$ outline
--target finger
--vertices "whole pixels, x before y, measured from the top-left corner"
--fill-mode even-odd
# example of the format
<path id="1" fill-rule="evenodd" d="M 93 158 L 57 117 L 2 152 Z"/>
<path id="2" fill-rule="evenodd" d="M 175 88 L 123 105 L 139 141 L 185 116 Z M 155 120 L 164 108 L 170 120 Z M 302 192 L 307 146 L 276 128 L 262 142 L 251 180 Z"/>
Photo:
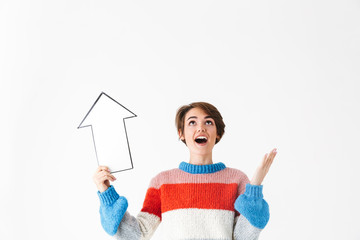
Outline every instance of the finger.
<path id="1" fill-rule="evenodd" d="M 266 153 L 263 158 L 262 163 L 261 161 L 261 166 L 265 166 L 266 165 L 267 157 L 268 159 L 268 154 Z"/>
<path id="2" fill-rule="evenodd" d="M 271 165 L 270 161 L 271 163 L 271 154 L 265 154 L 263 161 L 261 165 L 261 167 L 264 171 L 268 171 L 270 165 Z"/>
<path id="3" fill-rule="evenodd" d="M 110 174 L 110 172 L 105 170 L 101 170 L 101 171 L 96 173 L 96 175 L 100 176 L 104 176 L 105 175 Z"/>
<path id="4" fill-rule="evenodd" d="M 267 163 L 267 166 L 266 166 L 268 170 L 270 168 L 273 162 L 274 157 L 273 159 L 273 157 L 269 159 Z"/>
<path id="5" fill-rule="evenodd" d="M 108 175 L 115 181 L 117 179 L 111 174 Z"/>
<path id="6" fill-rule="evenodd" d="M 275 157 L 277 153 L 276 148 L 273 150 L 273 153 L 271 157 L 271 163 Z"/>
<path id="7" fill-rule="evenodd" d="M 107 166 L 101 166 L 100 169 L 106 171 L 110 171 L 109 167 Z"/>
<path id="8" fill-rule="evenodd" d="M 270 153 L 271 156 L 274 156 L 276 152 L 275 150 L 277 149 L 275 147 Z"/>
<path id="9" fill-rule="evenodd" d="M 106 181 L 107 180 L 114 181 L 117 179 L 113 176 L 109 175 L 104 175 L 106 176 L 103 176 L 99 178 L 99 182 L 101 182 L 101 183 Z"/>
<path id="10" fill-rule="evenodd" d="M 273 160 L 277 152 L 276 153 L 276 148 L 275 148 L 270 152 L 269 159 L 267 160 L 272 161 Z"/>
<path id="11" fill-rule="evenodd" d="M 98 179 L 98 183 L 105 183 L 108 179 L 109 181 L 108 176 L 102 176 L 102 177 Z"/>
<path id="12" fill-rule="evenodd" d="M 115 178 L 112 174 L 106 171 L 103 171 L 99 173 L 99 176 L 112 176 L 110 177 Z"/>
<path id="13" fill-rule="evenodd" d="M 266 163 L 266 168 L 269 169 L 273 162 L 274 158 L 276 154 L 275 150 L 273 153 L 272 151 L 272 153 L 269 157 L 269 158 Z"/>
<path id="14" fill-rule="evenodd" d="M 97 170 L 97 172 L 103 171 L 104 170 L 105 171 L 109 171 L 109 168 L 106 166 L 99 166 Z"/>
<path id="15" fill-rule="evenodd" d="M 271 152 L 269 155 L 268 160 L 267 158 L 267 162 L 271 161 L 274 157 L 274 152 Z"/>
<path id="16" fill-rule="evenodd" d="M 114 181 L 117 179 L 111 174 L 106 175 L 109 177 L 109 180 Z"/>
<path id="17" fill-rule="evenodd" d="M 104 171 L 102 172 L 96 176 L 94 177 L 94 181 L 97 183 L 102 183 L 107 180 L 109 179 L 113 179 L 113 175 L 112 177 Z"/>
<path id="18" fill-rule="evenodd" d="M 110 181 L 114 181 L 117 179 L 115 177 L 111 175 L 106 175 L 108 176 L 104 176 L 105 179 Z"/>
<path id="19" fill-rule="evenodd" d="M 272 150 L 269 154 L 268 152 L 268 158 L 267 159 L 268 161 L 272 158 L 274 157 L 274 153 Z"/>
<path id="20" fill-rule="evenodd" d="M 103 176 L 107 174 L 108 174 L 108 172 L 103 170 L 100 171 L 95 173 L 97 174 L 94 175 L 99 176 Z"/>
<path id="21" fill-rule="evenodd" d="M 107 173 L 108 173 L 108 172 L 102 169 L 97 169 L 93 176 L 94 179 L 100 177 L 98 176 L 102 176 Z"/>
<path id="22" fill-rule="evenodd" d="M 273 156 L 274 158 L 277 153 L 277 149 L 275 147 L 273 150 Z"/>

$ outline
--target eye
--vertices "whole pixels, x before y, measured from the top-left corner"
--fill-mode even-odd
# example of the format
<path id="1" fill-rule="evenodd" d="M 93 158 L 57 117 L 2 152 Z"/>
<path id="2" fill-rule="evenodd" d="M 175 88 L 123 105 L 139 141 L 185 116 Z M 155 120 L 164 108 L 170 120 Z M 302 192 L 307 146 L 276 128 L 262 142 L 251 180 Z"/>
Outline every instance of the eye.
<path id="1" fill-rule="evenodd" d="M 205 124 L 209 125 L 213 125 L 213 122 L 209 120 L 205 122 L 207 123 Z"/>
<path id="2" fill-rule="evenodd" d="M 190 126 L 195 124 L 195 121 L 191 121 L 188 123 Z"/>

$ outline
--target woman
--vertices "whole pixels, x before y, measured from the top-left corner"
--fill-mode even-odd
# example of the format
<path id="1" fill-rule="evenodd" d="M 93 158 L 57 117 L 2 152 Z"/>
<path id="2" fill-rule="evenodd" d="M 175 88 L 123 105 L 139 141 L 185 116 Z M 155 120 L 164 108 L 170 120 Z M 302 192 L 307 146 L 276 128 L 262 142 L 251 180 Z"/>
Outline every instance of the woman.
<path id="1" fill-rule="evenodd" d="M 156 229 L 161 222 L 164 226 L 166 239 L 213 239 L 256 239 L 269 220 L 269 208 L 262 194 L 262 182 L 268 171 L 277 152 L 274 148 L 269 155 L 265 154 L 250 183 L 248 178 L 242 171 L 227 167 L 222 163 L 213 163 L 212 154 L 213 147 L 219 142 L 223 135 L 225 126 L 220 113 L 213 105 L 203 102 L 195 102 L 178 109 L 176 116 L 176 124 L 179 136 L 189 149 L 190 155 L 189 163 L 181 162 L 178 168 L 161 172 L 151 180 L 141 212 L 135 217 L 130 215 L 127 210 L 128 203 L 125 197 L 119 196 L 110 182 L 116 180 L 107 167 L 99 166 L 93 178 L 98 190 L 98 195 L 100 199 L 100 213 L 102 226 L 107 233 L 117 239 L 150 239 Z"/>

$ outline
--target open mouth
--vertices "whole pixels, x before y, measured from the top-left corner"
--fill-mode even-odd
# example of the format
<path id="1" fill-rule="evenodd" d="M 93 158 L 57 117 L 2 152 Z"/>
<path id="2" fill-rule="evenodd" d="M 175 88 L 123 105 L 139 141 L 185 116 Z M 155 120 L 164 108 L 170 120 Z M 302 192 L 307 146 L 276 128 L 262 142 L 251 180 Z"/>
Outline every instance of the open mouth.
<path id="1" fill-rule="evenodd" d="M 207 142 L 207 138 L 204 136 L 200 136 L 196 138 L 195 141 L 196 142 L 200 144 L 205 144 Z"/>

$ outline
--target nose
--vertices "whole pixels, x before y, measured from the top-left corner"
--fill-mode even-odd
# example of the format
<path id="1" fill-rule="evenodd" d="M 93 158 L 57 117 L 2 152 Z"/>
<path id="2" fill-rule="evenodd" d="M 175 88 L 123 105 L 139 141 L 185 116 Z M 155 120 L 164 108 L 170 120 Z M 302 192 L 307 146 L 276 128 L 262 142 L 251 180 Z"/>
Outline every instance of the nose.
<path id="1" fill-rule="evenodd" d="M 198 123 L 198 127 L 197 131 L 200 132 L 205 132 L 204 124 L 203 123 L 200 123 L 199 125 Z"/>

